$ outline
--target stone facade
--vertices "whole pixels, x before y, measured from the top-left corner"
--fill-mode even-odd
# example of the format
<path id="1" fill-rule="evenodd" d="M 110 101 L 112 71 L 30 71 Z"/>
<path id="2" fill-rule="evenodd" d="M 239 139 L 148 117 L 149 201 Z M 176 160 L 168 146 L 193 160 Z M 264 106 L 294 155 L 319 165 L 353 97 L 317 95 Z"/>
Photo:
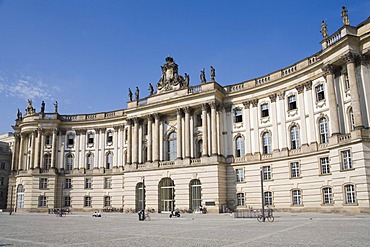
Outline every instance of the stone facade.
<path id="1" fill-rule="evenodd" d="M 14 137 L 12 133 L 8 133 L 0 135 L 0 209 L 5 209 L 7 208 L 8 188 L 8 180 L 10 173 L 11 169 L 12 157 L 12 150 L 14 146 Z M 10 200 L 9 203 L 10 205 Z"/>
<path id="2" fill-rule="evenodd" d="M 159 212 L 167 212 L 175 208 L 197 211 L 200 205 L 205 205 L 210 212 L 221 212 L 228 208 L 261 207 L 261 173 L 263 178 L 264 203 L 278 210 L 293 211 L 370 212 L 370 186 L 369 175 L 370 150 L 369 133 L 370 81 L 369 71 L 370 41 L 370 23 L 369 19 L 357 26 L 345 25 L 332 35 L 323 39 L 321 51 L 292 65 L 259 78 L 228 86 L 222 86 L 215 81 L 215 71 L 212 66 L 211 80 L 205 82 L 203 69 L 198 85 L 189 87 L 189 77 L 178 75 L 178 67 L 173 58 L 168 57 L 162 67 L 162 75 L 155 90 L 151 87 L 149 96 L 141 99 L 137 88 L 134 101 L 130 89 L 127 109 L 92 114 L 70 115 L 60 115 L 56 104 L 54 113 L 44 113 L 44 104 L 38 113 L 29 101 L 25 115 L 19 113 L 14 127 L 15 139 L 12 172 L 9 178 L 9 189 L 13 189 L 16 211 L 42 211 L 61 206 L 80 211 L 100 210 L 105 207 L 121 208 L 128 211 L 137 210 L 143 207 L 152 208 Z"/>

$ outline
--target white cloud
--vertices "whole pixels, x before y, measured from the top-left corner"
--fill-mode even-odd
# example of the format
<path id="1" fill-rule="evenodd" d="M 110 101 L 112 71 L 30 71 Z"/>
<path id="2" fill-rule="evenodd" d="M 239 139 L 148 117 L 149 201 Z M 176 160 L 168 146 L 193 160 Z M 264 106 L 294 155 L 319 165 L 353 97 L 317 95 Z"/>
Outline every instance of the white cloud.
<path id="1" fill-rule="evenodd" d="M 46 100 L 52 98 L 52 94 L 51 89 L 55 90 L 54 86 L 49 86 L 42 81 L 43 80 L 33 78 L 29 76 L 21 76 L 17 75 L 13 77 L 15 78 L 10 79 L 6 77 L 0 77 L 0 93 L 4 94 L 8 97 L 15 97 L 23 99 L 41 99 Z"/>

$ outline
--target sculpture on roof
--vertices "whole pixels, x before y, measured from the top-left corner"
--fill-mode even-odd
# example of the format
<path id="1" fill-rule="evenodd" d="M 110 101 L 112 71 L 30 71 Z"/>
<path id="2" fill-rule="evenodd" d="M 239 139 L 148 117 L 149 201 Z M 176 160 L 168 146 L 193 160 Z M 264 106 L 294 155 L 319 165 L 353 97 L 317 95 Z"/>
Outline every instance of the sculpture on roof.
<path id="1" fill-rule="evenodd" d="M 44 113 L 45 109 L 45 103 L 46 102 L 42 101 L 41 106 L 41 113 Z"/>
<path id="2" fill-rule="evenodd" d="M 215 82 L 215 70 L 213 66 L 209 66 L 211 67 L 211 82 Z"/>
<path id="3" fill-rule="evenodd" d="M 22 120 L 22 114 L 18 108 L 17 113 L 17 120 Z"/>
<path id="4" fill-rule="evenodd" d="M 321 31 L 320 31 L 324 39 L 327 39 L 328 38 L 328 34 L 327 25 L 325 20 L 322 20 L 321 29 Z"/>
<path id="5" fill-rule="evenodd" d="M 350 25 L 350 24 L 348 16 L 348 11 L 346 7 L 344 6 L 342 6 L 342 10 L 341 14 L 343 23 L 345 25 Z"/>
<path id="6" fill-rule="evenodd" d="M 188 74 L 186 73 L 185 72 L 184 86 L 184 87 L 188 87 L 190 82 L 190 78 Z"/>
<path id="7" fill-rule="evenodd" d="M 139 99 L 139 89 L 140 88 L 136 87 L 135 96 L 135 100 L 138 101 Z"/>
<path id="8" fill-rule="evenodd" d="M 32 100 L 30 99 L 26 100 L 28 101 L 28 103 L 27 107 L 25 111 L 26 111 L 26 114 L 24 115 L 31 115 L 35 114 L 35 108 L 33 108 L 32 104 Z"/>
<path id="9" fill-rule="evenodd" d="M 132 100 L 133 93 L 132 92 L 130 88 L 128 90 L 128 95 L 130 103 Z"/>
<path id="10" fill-rule="evenodd" d="M 54 106 L 54 112 L 57 113 L 58 111 L 58 103 L 59 102 L 55 101 Z"/>
<path id="11" fill-rule="evenodd" d="M 149 83 L 149 91 L 150 95 L 152 95 L 154 91 L 154 89 L 151 83 Z"/>
<path id="12" fill-rule="evenodd" d="M 205 84 L 206 82 L 205 71 L 204 67 L 201 71 L 200 76 L 201 84 Z"/>
<path id="13" fill-rule="evenodd" d="M 180 75 L 178 73 L 178 65 L 173 61 L 175 60 L 171 57 L 169 55 L 166 59 L 166 63 L 162 66 L 161 65 L 162 73 L 161 77 L 157 85 L 157 93 L 160 93 L 168 91 L 173 90 L 181 89 L 186 87 L 189 85 L 186 85 L 184 78 Z"/>

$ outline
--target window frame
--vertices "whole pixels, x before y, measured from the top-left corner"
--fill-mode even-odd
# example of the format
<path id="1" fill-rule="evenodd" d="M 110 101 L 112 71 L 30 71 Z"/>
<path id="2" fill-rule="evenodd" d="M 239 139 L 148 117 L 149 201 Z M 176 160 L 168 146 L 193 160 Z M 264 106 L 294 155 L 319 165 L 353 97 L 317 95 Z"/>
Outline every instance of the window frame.
<path id="1" fill-rule="evenodd" d="M 241 192 L 238 192 L 236 195 L 236 199 L 237 205 L 236 204 L 237 208 L 239 206 L 245 206 L 245 193 Z"/>
<path id="2" fill-rule="evenodd" d="M 93 145 L 95 141 L 95 133 L 91 132 L 88 132 L 87 137 L 87 144 L 89 145 Z"/>
<path id="3" fill-rule="evenodd" d="M 332 205 L 334 204 L 333 197 L 333 192 L 332 187 L 326 186 L 328 187 L 323 187 L 322 190 L 322 204 L 325 205 Z M 326 190 L 330 190 L 331 191 L 326 191 Z"/>
<path id="4" fill-rule="evenodd" d="M 65 184 L 64 189 L 71 189 L 72 187 L 72 179 L 70 178 L 65 178 Z"/>
<path id="5" fill-rule="evenodd" d="M 268 103 L 264 103 L 260 105 L 261 109 L 261 116 L 262 118 L 267 117 L 269 117 L 269 105 Z"/>
<path id="6" fill-rule="evenodd" d="M 242 123 L 243 121 L 243 112 L 241 108 L 235 108 L 234 111 L 234 122 L 237 123 Z"/>
<path id="7" fill-rule="evenodd" d="M 319 119 L 319 127 L 320 143 L 323 144 L 328 143 L 329 141 L 329 127 L 327 118 L 323 117 Z"/>
<path id="8" fill-rule="evenodd" d="M 104 180 L 104 189 L 112 189 L 112 178 L 110 177 L 105 177 Z"/>
<path id="9" fill-rule="evenodd" d="M 289 167 L 290 165 L 290 178 L 294 179 L 296 178 L 300 178 L 301 176 L 300 162 L 296 161 L 292 161 L 294 162 L 290 162 Z"/>
<path id="10" fill-rule="evenodd" d="M 330 161 L 328 156 L 324 157 L 320 157 L 319 159 L 320 169 L 320 174 L 323 175 L 327 175 L 331 174 L 331 170 Z M 328 162 L 323 162 L 324 160 Z"/>
<path id="11" fill-rule="evenodd" d="M 48 179 L 46 178 L 39 178 L 39 189 L 45 190 L 43 189 L 48 189 Z"/>
<path id="12" fill-rule="evenodd" d="M 273 204 L 273 193 L 270 191 L 264 191 L 264 202 L 266 206 L 272 206 Z"/>
<path id="13" fill-rule="evenodd" d="M 320 84 L 316 86 L 315 89 L 316 98 L 316 102 L 319 102 L 325 100 L 325 94 L 324 85 L 322 84 Z"/>
<path id="14" fill-rule="evenodd" d="M 340 151 L 341 163 L 341 170 L 343 171 L 350 170 L 354 169 L 353 164 L 352 158 L 351 149 L 345 149 L 347 150 L 342 150 Z"/>
<path id="15" fill-rule="evenodd" d="M 271 154 L 272 152 L 271 137 L 271 133 L 269 131 L 265 131 L 264 133 L 263 131 L 262 137 L 263 153 L 264 154 Z"/>
<path id="16" fill-rule="evenodd" d="M 271 181 L 272 179 L 272 172 L 271 165 L 265 165 L 267 166 L 262 166 L 263 177 L 263 181 Z"/>
<path id="17" fill-rule="evenodd" d="M 288 107 L 288 111 L 296 110 L 297 108 L 297 98 L 295 94 L 294 94 L 292 95 L 291 95 L 287 97 Z"/>
<path id="18" fill-rule="evenodd" d="M 177 133 L 176 131 L 172 131 L 172 132 L 168 134 L 167 139 L 167 161 L 173 161 L 177 159 Z"/>
<path id="19" fill-rule="evenodd" d="M 47 207 L 47 197 L 44 195 L 40 195 L 38 198 L 38 207 L 43 208 Z"/>
<path id="20" fill-rule="evenodd" d="M 110 207 L 111 205 L 111 196 L 107 195 L 103 197 L 105 198 L 102 200 L 104 200 L 103 204 L 104 202 L 104 207 Z"/>
<path id="21" fill-rule="evenodd" d="M 92 207 L 92 200 L 91 196 L 86 195 L 85 197 L 84 195 L 84 207 Z"/>
<path id="22" fill-rule="evenodd" d="M 92 178 L 85 178 L 84 187 L 84 189 L 92 189 Z"/>
<path id="23" fill-rule="evenodd" d="M 237 137 L 236 135 L 235 142 L 235 157 L 240 158 L 245 156 L 245 145 L 243 136 L 239 135 Z"/>
<path id="24" fill-rule="evenodd" d="M 297 125 L 293 125 L 290 129 L 291 148 L 291 150 L 301 149 L 300 148 L 300 130 L 298 126 Z"/>
<path id="25" fill-rule="evenodd" d="M 347 205 L 356 205 L 357 203 L 356 189 L 354 184 L 346 184 L 343 186 L 344 194 L 344 204 Z M 347 190 L 350 188 L 352 190 Z"/>
<path id="26" fill-rule="evenodd" d="M 107 144 L 112 144 L 113 142 L 113 131 L 109 130 L 106 135 L 107 141 L 106 139 Z"/>
<path id="27" fill-rule="evenodd" d="M 302 190 L 300 189 L 293 189 L 292 191 L 291 189 L 292 202 L 292 206 L 301 206 L 303 205 L 302 200 Z"/>
<path id="28" fill-rule="evenodd" d="M 236 182 L 238 183 L 245 182 L 245 169 L 243 168 L 236 168 L 235 170 L 236 178 Z"/>
<path id="29" fill-rule="evenodd" d="M 71 205 L 71 197 L 69 196 L 64 196 L 64 207 L 70 207 Z"/>

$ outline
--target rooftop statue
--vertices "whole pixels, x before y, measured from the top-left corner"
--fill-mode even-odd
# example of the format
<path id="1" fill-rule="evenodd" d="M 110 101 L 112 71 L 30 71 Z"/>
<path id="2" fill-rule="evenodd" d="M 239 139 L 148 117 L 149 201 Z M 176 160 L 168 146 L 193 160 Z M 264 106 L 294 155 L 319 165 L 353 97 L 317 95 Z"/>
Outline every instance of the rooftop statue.
<path id="1" fill-rule="evenodd" d="M 160 93 L 168 91 L 173 90 L 181 89 L 186 87 L 189 85 L 186 85 L 184 78 L 180 75 L 178 73 L 178 65 L 173 61 L 175 60 L 171 57 L 169 55 L 166 59 L 166 63 L 162 66 L 161 65 L 162 73 L 161 77 L 157 85 L 157 93 Z"/>
<path id="2" fill-rule="evenodd" d="M 323 39 L 327 39 L 328 38 L 328 34 L 327 25 L 325 20 L 322 20 L 321 29 L 321 31 L 320 31 L 323 37 Z"/>
<path id="3" fill-rule="evenodd" d="M 133 93 L 132 92 L 130 88 L 128 90 L 128 95 L 130 103 L 132 100 Z"/>
<path id="4" fill-rule="evenodd" d="M 58 103 L 59 102 L 55 101 L 54 106 L 54 112 L 57 113 L 58 111 Z"/>
<path id="5" fill-rule="evenodd" d="M 154 89 L 151 83 L 149 83 L 149 91 L 150 95 L 152 95 L 154 91 Z"/>
<path id="6" fill-rule="evenodd" d="M 46 102 L 42 101 L 41 106 L 41 113 L 44 113 L 45 109 L 45 103 Z"/>
<path id="7" fill-rule="evenodd" d="M 345 25 L 350 25 L 350 24 L 348 16 L 348 11 L 346 7 L 344 6 L 342 6 L 342 10 L 341 14 L 343 23 Z"/>
<path id="8" fill-rule="evenodd" d="M 213 66 L 211 66 L 211 82 L 215 82 L 215 70 Z"/>
<path id="9" fill-rule="evenodd" d="M 25 111 L 26 111 L 26 114 L 24 115 L 31 115 L 35 114 L 35 108 L 33 108 L 32 104 L 32 100 L 30 99 L 26 100 L 28 101 L 28 103 L 27 107 Z"/>
<path id="10" fill-rule="evenodd" d="M 135 100 L 138 101 L 139 99 L 139 89 L 140 88 L 136 87 L 135 96 Z"/>
<path id="11" fill-rule="evenodd" d="M 17 120 L 22 120 L 22 114 L 18 108 L 17 113 Z"/>
<path id="12" fill-rule="evenodd" d="M 200 76 L 201 84 L 205 84 L 206 83 L 205 70 L 204 68 L 203 68 L 200 74 Z"/>

